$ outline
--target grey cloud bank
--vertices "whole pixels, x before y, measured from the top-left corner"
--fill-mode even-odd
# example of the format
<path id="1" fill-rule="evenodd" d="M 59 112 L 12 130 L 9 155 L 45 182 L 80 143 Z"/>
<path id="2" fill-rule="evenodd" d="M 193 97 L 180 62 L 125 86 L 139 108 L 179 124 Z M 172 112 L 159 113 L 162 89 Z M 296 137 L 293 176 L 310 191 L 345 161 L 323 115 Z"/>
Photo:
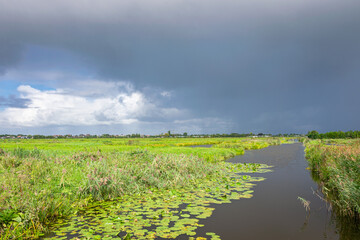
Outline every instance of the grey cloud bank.
<path id="1" fill-rule="evenodd" d="M 339 1 L 301 0 L 283 1 L 278 0 L 270 1 L 217 1 L 213 0 L 203 1 L 136 1 L 55 1 L 50 4 L 46 1 L 0 1 L 0 75 L 10 71 L 20 71 L 25 52 L 34 47 L 53 49 L 60 52 L 50 56 L 55 71 L 67 73 L 64 67 L 67 60 L 60 53 L 67 52 L 74 56 L 72 69 L 79 67 L 94 70 L 96 79 L 105 83 L 128 81 L 154 102 L 159 115 L 143 117 L 144 123 L 134 126 L 113 126 L 120 131 L 124 129 L 148 132 L 166 129 L 182 130 L 187 128 L 199 132 L 217 131 L 246 132 L 304 132 L 314 129 L 321 131 L 359 129 L 360 113 L 356 108 L 360 101 L 357 95 L 360 88 L 360 2 L 351 0 Z M 42 83 L 78 93 L 78 85 L 95 83 L 84 76 L 77 79 L 61 77 Z M 163 108 L 182 109 L 186 116 L 161 117 Z M 44 71 L 47 66 L 39 61 L 46 56 L 33 55 L 34 71 Z M 154 94 L 163 91 L 171 91 L 171 97 L 165 99 Z M 8 96 L 1 96 L 2 106 L 17 107 L 9 104 Z M 91 87 L 81 94 L 90 97 Z M 26 83 L 32 85 L 33 78 Z"/>
<path id="2" fill-rule="evenodd" d="M 19 98 L 13 95 L 8 96 L 10 97 L 5 98 L 0 96 L 0 107 L 5 107 L 22 108 L 26 108 L 28 103 L 30 102 L 30 100 L 25 98 Z"/>

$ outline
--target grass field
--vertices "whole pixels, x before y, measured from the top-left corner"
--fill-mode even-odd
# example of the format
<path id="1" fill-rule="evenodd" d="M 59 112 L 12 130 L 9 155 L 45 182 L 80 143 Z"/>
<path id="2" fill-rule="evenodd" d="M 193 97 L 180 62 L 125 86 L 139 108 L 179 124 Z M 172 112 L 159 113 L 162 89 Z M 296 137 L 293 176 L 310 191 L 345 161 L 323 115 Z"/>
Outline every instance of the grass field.
<path id="1" fill-rule="evenodd" d="M 261 148 L 276 144 L 287 142 L 288 138 L 260 138 L 256 139 L 248 138 L 156 138 L 132 139 L 120 138 L 116 139 L 112 138 L 107 139 L 101 138 L 95 138 L 93 139 L 18 139 L 0 140 L 0 148 L 9 151 L 20 151 L 31 150 L 29 151 L 39 150 L 44 154 L 50 156 L 62 156 L 82 152 L 96 152 L 100 150 L 103 152 L 119 152 L 139 150 L 144 150 L 156 153 L 165 153 L 192 154 L 210 161 L 220 161 L 236 155 L 243 154 L 244 150 Z M 196 145 L 213 145 L 212 148 L 183 148 L 187 146 L 194 146 Z"/>
<path id="2" fill-rule="evenodd" d="M 248 149 L 257 149 L 290 141 L 284 138 L 261 138 L 257 139 L 243 138 L 207 139 L 187 138 L 176 139 L 170 138 L 156 139 L 49 139 L 37 140 L 32 139 L 16 140 L 0 140 L 0 227 L 1 239 L 34 238 L 47 231 L 49 225 L 59 219 L 74 213 L 91 202 L 109 200 L 124 196 L 128 196 L 158 191 L 194 187 L 203 181 L 217 181 L 223 177 L 226 172 L 221 162 L 226 159 L 241 154 Z M 193 148 L 187 146 L 198 145 L 211 145 L 211 148 Z"/>

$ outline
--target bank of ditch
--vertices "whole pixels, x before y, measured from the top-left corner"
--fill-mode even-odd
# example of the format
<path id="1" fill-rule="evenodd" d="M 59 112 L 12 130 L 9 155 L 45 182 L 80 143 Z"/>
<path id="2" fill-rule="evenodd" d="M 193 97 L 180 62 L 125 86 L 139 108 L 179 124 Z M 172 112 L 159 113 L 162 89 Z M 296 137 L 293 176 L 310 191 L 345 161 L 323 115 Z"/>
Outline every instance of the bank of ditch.
<path id="1" fill-rule="evenodd" d="M 315 175 L 318 176 L 320 182 L 324 193 L 333 205 L 335 205 L 340 214 L 351 218 L 355 218 L 356 222 L 360 220 L 360 140 L 341 140 L 341 144 L 337 144 L 337 142 L 333 139 L 330 145 L 326 139 L 324 140 L 315 140 L 305 141 L 306 150 L 306 157 L 309 163 L 309 166 Z"/>

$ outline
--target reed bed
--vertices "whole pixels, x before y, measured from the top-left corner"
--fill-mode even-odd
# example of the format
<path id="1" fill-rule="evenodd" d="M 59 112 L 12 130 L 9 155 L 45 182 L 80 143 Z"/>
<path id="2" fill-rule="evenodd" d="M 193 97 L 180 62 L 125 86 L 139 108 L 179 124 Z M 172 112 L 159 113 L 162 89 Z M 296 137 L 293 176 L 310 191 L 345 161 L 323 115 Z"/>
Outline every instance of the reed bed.
<path id="1" fill-rule="evenodd" d="M 138 194 L 159 189 L 172 189 L 190 185 L 197 180 L 204 178 L 212 178 L 221 173 L 220 165 L 214 165 L 195 156 L 189 156 L 178 154 L 152 154 L 146 151 L 136 151 L 125 153 L 81 152 L 67 157 L 51 157 L 44 155 L 39 151 L 16 150 L 12 152 L 2 152 L 0 159 L 1 186 L 0 191 L 0 228 L 1 238 L 31 238 L 36 237 L 38 233 L 46 230 L 48 224 L 59 218 L 67 216 L 80 207 L 86 206 L 89 201 L 96 201 L 109 200 L 126 195 Z"/>
<path id="2" fill-rule="evenodd" d="M 322 185 L 324 194 L 330 199 L 332 204 L 335 204 L 341 215 L 353 217 L 360 219 L 360 142 L 352 140 L 346 141 L 342 140 L 340 144 L 333 142 L 329 143 L 326 141 L 314 140 L 316 141 L 311 141 L 306 144 L 306 156 L 308 160 L 310 168 L 317 174 Z"/>

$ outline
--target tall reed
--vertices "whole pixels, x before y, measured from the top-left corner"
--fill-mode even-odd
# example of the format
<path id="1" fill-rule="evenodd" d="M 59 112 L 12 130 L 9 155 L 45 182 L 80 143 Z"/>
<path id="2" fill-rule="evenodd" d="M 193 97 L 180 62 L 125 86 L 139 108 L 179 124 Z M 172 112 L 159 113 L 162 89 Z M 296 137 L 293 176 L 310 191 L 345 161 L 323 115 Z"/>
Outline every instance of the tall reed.
<path id="1" fill-rule="evenodd" d="M 318 174 L 320 180 L 323 185 L 323 192 L 330 198 L 331 202 L 337 206 L 343 216 L 344 215 L 359 218 L 360 216 L 360 144 L 351 142 L 349 144 L 340 146 L 334 145 L 326 145 L 318 141 L 311 141 L 306 144 L 306 156 L 309 162 L 310 168 Z"/>
<path id="2" fill-rule="evenodd" d="M 38 150 L 30 151 L 17 149 L 9 152 L 2 151 L 0 158 L 0 231 L 2 239 L 23 237 L 28 238 L 38 237 L 39 232 L 46 230 L 48 224 L 59 218 L 67 216 L 72 213 L 78 208 L 86 205 L 89 201 L 102 200 L 107 200 L 131 194 L 137 194 L 158 189 L 171 189 L 186 186 L 190 186 L 200 179 L 205 178 L 212 178 L 220 174 L 222 170 L 220 165 L 212 164 L 197 157 L 178 154 L 153 154 L 143 150 L 128 152 L 103 153 L 99 151 L 95 152 L 82 152 L 67 156 L 49 156 Z"/>

